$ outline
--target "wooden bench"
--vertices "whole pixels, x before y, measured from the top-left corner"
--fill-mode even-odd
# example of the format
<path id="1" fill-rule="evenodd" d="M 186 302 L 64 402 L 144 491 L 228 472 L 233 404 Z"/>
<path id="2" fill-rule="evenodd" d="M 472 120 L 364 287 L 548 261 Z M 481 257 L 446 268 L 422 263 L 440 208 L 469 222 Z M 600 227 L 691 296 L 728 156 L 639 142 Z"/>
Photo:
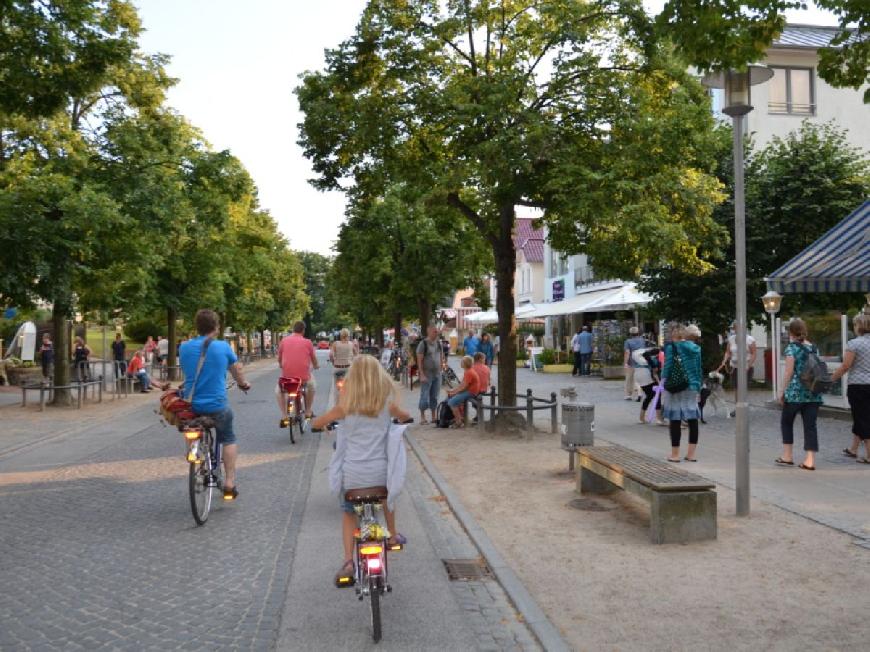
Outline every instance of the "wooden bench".
<path id="1" fill-rule="evenodd" d="M 645 499 L 651 505 L 650 536 L 653 543 L 678 543 L 713 539 L 717 538 L 717 500 L 714 483 L 683 470 L 676 464 L 657 460 L 622 446 L 609 445 L 577 448 L 579 466 L 576 489 L 583 494 L 610 494 L 621 489 Z"/>

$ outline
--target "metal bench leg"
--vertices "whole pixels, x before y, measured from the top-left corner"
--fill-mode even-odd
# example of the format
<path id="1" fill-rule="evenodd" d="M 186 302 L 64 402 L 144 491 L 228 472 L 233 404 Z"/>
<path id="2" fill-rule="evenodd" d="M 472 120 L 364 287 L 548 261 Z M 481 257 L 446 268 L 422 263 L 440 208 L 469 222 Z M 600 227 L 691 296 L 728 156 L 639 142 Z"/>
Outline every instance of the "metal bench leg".
<path id="1" fill-rule="evenodd" d="M 581 466 L 579 470 L 577 481 L 577 489 L 580 494 L 610 494 L 618 492 L 620 488 L 591 470 Z"/>
<path id="2" fill-rule="evenodd" d="M 651 539 L 654 544 L 677 543 L 717 539 L 717 510 L 716 491 L 698 491 L 673 493 L 667 492 L 652 492 L 650 530 Z"/>

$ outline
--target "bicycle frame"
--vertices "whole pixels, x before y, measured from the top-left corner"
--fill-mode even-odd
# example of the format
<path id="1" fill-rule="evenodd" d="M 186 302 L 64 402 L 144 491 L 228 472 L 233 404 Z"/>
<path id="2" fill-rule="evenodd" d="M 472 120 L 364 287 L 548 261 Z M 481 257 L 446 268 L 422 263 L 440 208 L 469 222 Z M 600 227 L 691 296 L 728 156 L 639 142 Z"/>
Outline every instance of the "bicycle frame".
<path id="1" fill-rule="evenodd" d="M 196 427 L 184 428 L 183 433 L 188 446 L 187 462 L 202 463 L 202 458 L 199 448 L 205 440 L 205 428 L 197 425 Z M 210 448 L 207 452 L 211 457 L 213 473 L 218 476 L 220 475 L 220 470 L 222 446 L 217 440 L 217 436 L 213 429 L 208 439 Z"/>

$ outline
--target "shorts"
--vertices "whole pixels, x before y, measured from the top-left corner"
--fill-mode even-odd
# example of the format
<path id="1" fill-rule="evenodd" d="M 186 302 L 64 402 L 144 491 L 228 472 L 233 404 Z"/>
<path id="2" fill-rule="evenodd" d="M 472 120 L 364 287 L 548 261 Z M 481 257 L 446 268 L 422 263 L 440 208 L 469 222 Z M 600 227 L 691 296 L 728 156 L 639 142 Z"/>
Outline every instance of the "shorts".
<path id="1" fill-rule="evenodd" d="M 236 444 L 236 436 L 233 429 L 233 424 L 234 416 L 231 408 L 227 407 L 225 409 L 209 413 L 196 413 L 200 416 L 210 417 L 214 422 L 217 438 L 217 442 L 223 446 Z"/>

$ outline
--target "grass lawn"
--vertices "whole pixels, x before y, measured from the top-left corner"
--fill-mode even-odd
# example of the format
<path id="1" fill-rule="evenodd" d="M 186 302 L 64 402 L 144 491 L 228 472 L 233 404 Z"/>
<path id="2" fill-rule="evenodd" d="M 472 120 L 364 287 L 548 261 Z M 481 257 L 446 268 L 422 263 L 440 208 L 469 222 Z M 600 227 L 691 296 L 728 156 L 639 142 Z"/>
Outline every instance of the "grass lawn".
<path id="1" fill-rule="evenodd" d="M 98 326 L 91 327 L 89 326 L 87 332 L 87 343 L 91 350 L 93 358 L 103 358 L 103 348 L 102 327 Z M 128 359 L 135 350 L 142 347 L 144 343 L 140 342 L 136 342 L 128 338 L 124 337 L 126 345 L 126 352 Z M 108 349 L 108 355 L 107 359 L 111 357 L 111 345 L 115 337 L 115 329 L 107 327 L 106 338 Z"/>

